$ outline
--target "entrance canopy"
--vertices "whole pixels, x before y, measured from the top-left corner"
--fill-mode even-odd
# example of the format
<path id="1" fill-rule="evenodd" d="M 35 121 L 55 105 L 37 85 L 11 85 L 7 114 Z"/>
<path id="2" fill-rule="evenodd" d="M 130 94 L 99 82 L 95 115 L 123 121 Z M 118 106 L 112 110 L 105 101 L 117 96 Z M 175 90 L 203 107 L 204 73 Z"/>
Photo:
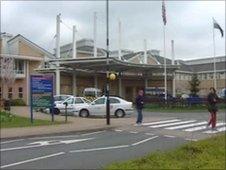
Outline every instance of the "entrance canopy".
<path id="1" fill-rule="evenodd" d="M 88 58 L 75 58 L 77 59 L 69 58 L 64 58 L 51 60 L 48 62 L 52 62 L 55 63 L 59 62 L 60 67 L 63 67 L 78 70 L 76 69 L 83 70 L 97 72 L 105 72 L 107 69 L 107 60 L 109 61 L 109 69 L 110 71 L 121 72 L 147 73 L 148 72 L 156 73 L 163 72 L 165 66 L 161 64 L 161 65 L 139 64 L 128 62 L 123 61 L 112 57 L 108 58 L 104 57 L 98 57 L 96 58 L 90 57 Z M 173 72 L 178 69 L 179 69 L 179 65 L 167 65 L 167 72 Z"/>

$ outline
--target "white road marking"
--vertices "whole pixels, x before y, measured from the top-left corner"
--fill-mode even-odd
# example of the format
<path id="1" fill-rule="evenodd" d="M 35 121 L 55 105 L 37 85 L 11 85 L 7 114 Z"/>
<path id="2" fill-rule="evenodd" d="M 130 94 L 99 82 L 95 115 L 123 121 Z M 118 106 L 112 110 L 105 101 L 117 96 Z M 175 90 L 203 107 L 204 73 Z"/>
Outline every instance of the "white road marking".
<path id="1" fill-rule="evenodd" d="M 70 153 L 74 153 L 87 152 L 96 151 L 107 150 L 114 149 L 125 148 L 138 145 L 140 144 L 156 138 L 159 136 L 153 136 L 155 137 L 148 138 L 144 140 L 134 143 L 130 145 L 122 145 L 114 146 L 106 147 L 98 148 L 84 149 L 69 151 Z"/>
<path id="2" fill-rule="evenodd" d="M 107 150 L 112 149 L 125 148 L 130 146 L 128 145 L 120 145 L 116 146 L 106 147 L 101 148 L 97 148 L 87 149 L 83 149 L 71 151 L 69 152 L 71 153 L 86 152 L 94 151 Z"/>
<path id="3" fill-rule="evenodd" d="M 164 124 L 160 125 L 149 126 L 149 127 L 154 128 L 164 127 L 177 125 L 191 123 L 197 121 L 195 120 L 191 120 L 189 121 L 185 121 L 173 123 Z"/>
<path id="4" fill-rule="evenodd" d="M 159 136 L 154 136 L 150 138 L 148 138 L 146 139 L 135 143 L 131 144 L 131 146 L 135 146 L 140 144 L 143 143 L 144 143 L 150 140 L 157 138 Z"/>
<path id="5" fill-rule="evenodd" d="M 146 123 L 142 123 L 143 126 L 153 125 L 167 123 L 181 121 L 178 119 L 173 119 L 171 120 L 162 121 L 154 122 Z"/>
<path id="6" fill-rule="evenodd" d="M 226 127 L 220 127 L 222 128 L 217 128 L 217 130 L 209 130 L 202 133 L 212 134 L 224 131 L 226 131 Z"/>
<path id="7" fill-rule="evenodd" d="M 95 138 L 88 138 L 86 139 L 79 139 L 73 140 L 57 141 L 40 141 L 34 142 L 29 144 L 29 146 L 25 146 L 19 147 L 10 148 L 0 149 L 1 152 L 6 151 L 18 150 L 23 149 L 33 148 L 47 146 L 55 145 L 60 144 L 68 144 L 77 142 L 81 142 L 93 139 Z"/>
<path id="8" fill-rule="evenodd" d="M 184 140 L 193 141 L 199 141 L 196 139 L 187 138 Z"/>
<path id="9" fill-rule="evenodd" d="M 139 132 L 133 131 L 128 132 L 130 133 L 137 134 Z"/>
<path id="10" fill-rule="evenodd" d="M 18 139 L 16 140 L 12 140 L 1 142 L 0 141 L 1 144 L 5 144 L 19 141 L 23 141 L 25 139 Z"/>
<path id="11" fill-rule="evenodd" d="M 168 135 L 164 135 L 164 137 L 173 138 L 175 138 L 175 136 Z"/>
<path id="12" fill-rule="evenodd" d="M 194 127 L 195 126 L 207 124 L 207 122 L 205 121 L 203 122 L 195 123 L 183 125 L 170 127 L 164 129 L 172 130 L 181 129 L 189 127 Z"/>
<path id="13" fill-rule="evenodd" d="M 81 134 L 81 136 L 85 136 L 90 135 L 97 134 L 107 131 L 105 130 L 101 130 L 103 131 L 98 131 L 84 134 Z"/>
<path id="14" fill-rule="evenodd" d="M 30 139 L 44 139 L 59 138 L 63 138 L 72 137 L 85 136 L 94 134 L 98 134 L 103 132 L 106 130 L 104 130 L 100 131 L 94 132 L 82 134 L 73 135 L 69 135 L 57 136 L 52 136 L 46 137 L 48 136 L 44 137 L 39 137 L 27 138 Z"/>
<path id="15" fill-rule="evenodd" d="M 124 130 L 116 129 L 114 130 L 117 132 L 122 132 Z"/>
<path id="16" fill-rule="evenodd" d="M 147 135 L 154 135 L 156 134 L 150 133 L 144 133 Z"/>
<path id="17" fill-rule="evenodd" d="M 186 129 L 184 131 L 190 132 L 202 130 L 208 128 L 205 126 L 201 126 L 197 127 Z M 216 126 L 218 126 L 225 125 L 226 123 L 224 122 L 220 122 L 222 123 L 217 123 Z"/>
<path id="18" fill-rule="evenodd" d="M 44 156 L 31 159 L 30 159 L 23 161 L 18 162 L 6 165 L 1 166 L 1 168 L 5 168 L 14 166 L 26 163 L 35 161 L 48 158 L 61 155 L 66 153 L 64 152 L 60 152 L 58 153 Z"/>

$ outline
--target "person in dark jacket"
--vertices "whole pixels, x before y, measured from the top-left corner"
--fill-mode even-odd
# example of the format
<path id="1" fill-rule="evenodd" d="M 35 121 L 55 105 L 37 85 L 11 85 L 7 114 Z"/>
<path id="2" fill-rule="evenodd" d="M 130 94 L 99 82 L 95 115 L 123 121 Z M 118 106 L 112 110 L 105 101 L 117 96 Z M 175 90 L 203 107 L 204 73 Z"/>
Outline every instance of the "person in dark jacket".
<path id="1" fill-rule="evenodd" d="M 137 118 L 136 125 L 141 125 L 142 123 L 143 118 L 142 111 L 142 110 L 144 106 L 144 94 L 143 90 L 139 90 L 138 95 L 136 98 L 135 102 L 136 104 L 137 114 Z"/>
<path id="2" fill-rule="evenodd" d="M 211 125 L 213 130 L 215 130 L 216 126 L 216 121 L 217 117 L 216 116 L 218 109 L 216 104 L 217 104 L 219 98 L 218 97 L 216 93 L 216 92 L 215 88 L 211 87 L 210 89 L 210 93 L 209 93 L 207 98 L 208 106 L 208 110 L 210 113 L 210 118 L 208 122 L 207 127 Z"/>

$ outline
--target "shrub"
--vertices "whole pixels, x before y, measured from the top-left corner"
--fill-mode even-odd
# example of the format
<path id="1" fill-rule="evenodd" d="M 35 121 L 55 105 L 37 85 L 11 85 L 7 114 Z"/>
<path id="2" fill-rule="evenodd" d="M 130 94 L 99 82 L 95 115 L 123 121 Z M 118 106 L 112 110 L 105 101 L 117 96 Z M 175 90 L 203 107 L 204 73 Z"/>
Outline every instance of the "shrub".
<path id="1" fill-rule="evenodd" d="M 24 100 L 20 99 L 15 99 L 11 101 L 11 106 L 26 106 L 26 102 L 25 104 Z"/>

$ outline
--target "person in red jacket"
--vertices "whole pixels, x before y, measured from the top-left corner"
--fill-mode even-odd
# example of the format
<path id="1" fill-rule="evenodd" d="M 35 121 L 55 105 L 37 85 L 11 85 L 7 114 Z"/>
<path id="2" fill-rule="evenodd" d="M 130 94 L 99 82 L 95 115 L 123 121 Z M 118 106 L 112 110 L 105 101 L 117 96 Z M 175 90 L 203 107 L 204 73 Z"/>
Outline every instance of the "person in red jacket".
<path id="1" fill-rule="evenodd" d="M 207 126 L 208 128 L 211 124 L 212 125 L 212 129 L 215 130 L 216 130 L 216 121 L 217 117 L 216 116 L 218 109 L 216 104 L 217 104 L 219 98 L 218 97 L 216 93 L 216 91 L 214 87 L 211 87 L 210 89 L 210 93 L 209 93 L 207 98 L 208 106 L 208 110 L 210 113 L 210 118 L 208 123 Z"/>

